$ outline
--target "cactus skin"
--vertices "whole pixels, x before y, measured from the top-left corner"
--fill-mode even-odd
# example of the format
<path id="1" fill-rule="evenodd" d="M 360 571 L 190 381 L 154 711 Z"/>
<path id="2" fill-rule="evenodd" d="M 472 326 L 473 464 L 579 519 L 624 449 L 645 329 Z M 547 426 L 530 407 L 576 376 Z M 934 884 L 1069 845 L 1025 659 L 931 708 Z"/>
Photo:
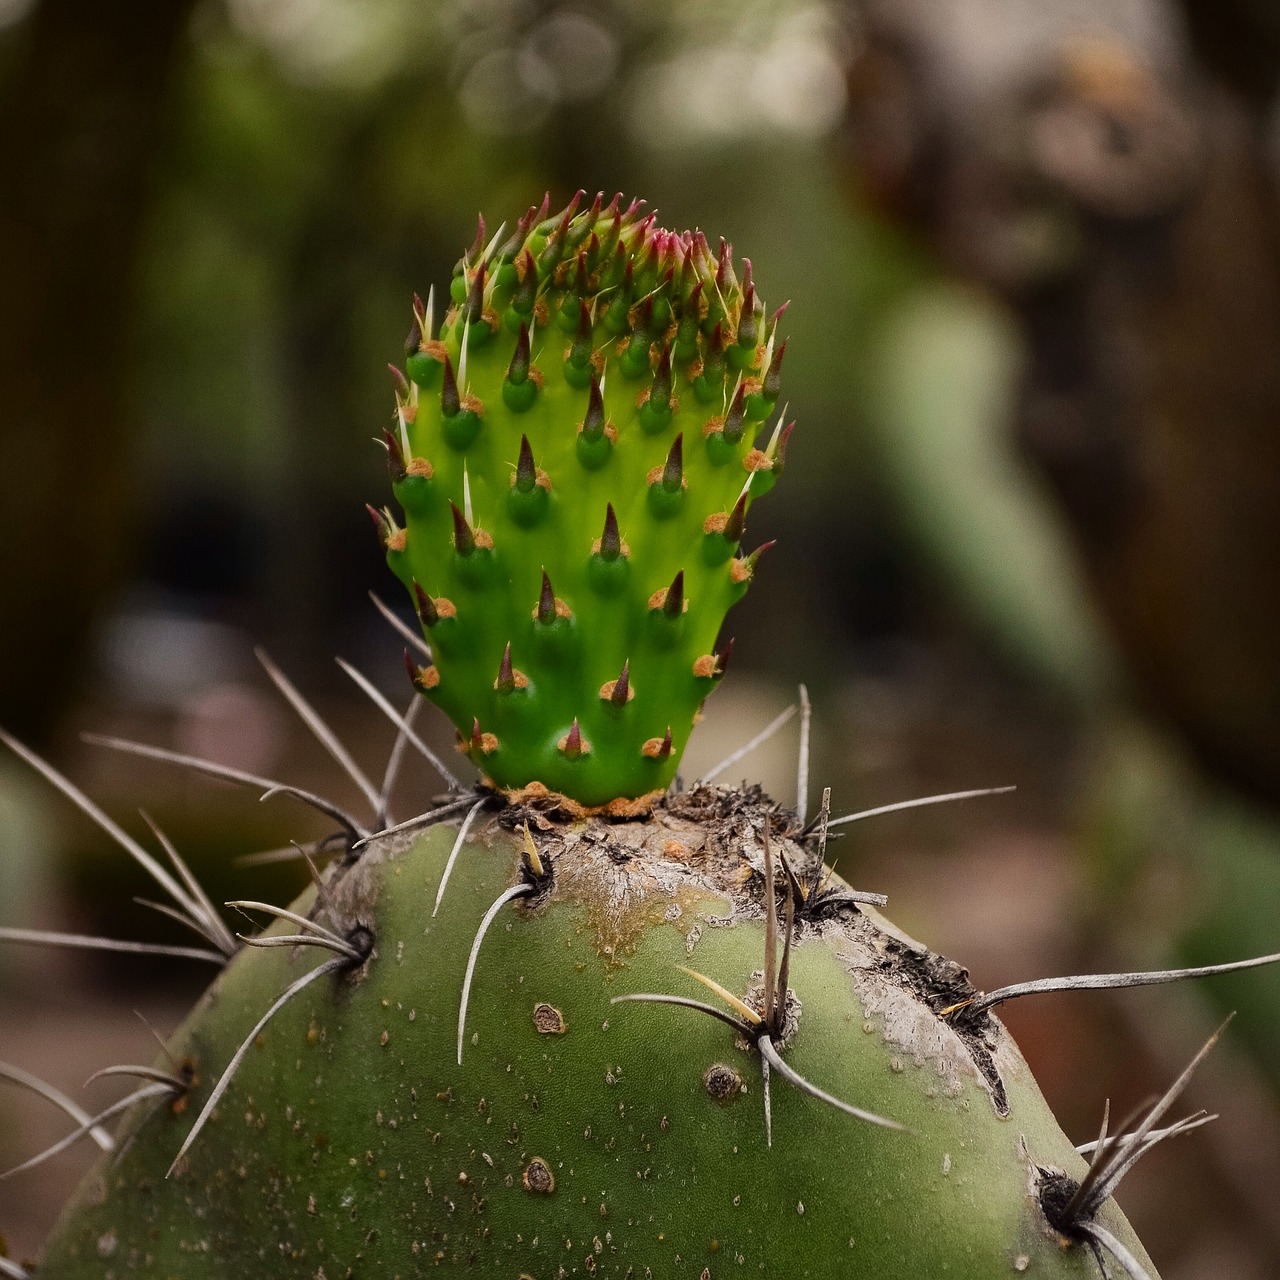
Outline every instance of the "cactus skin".
<path id="1" fill-rule="evenodd" d="M 433 306 L 416 303 L 404 375 L 396 372 L 397 421 L 384 437 L 403 528 L 389 511 L 372 511 L 392 568 L 409 589 L 433 652 L 433 664 L 412 672 L 416 686 L 458 727 L 460 747 L 494 784 L 507 789 L 537 783 L 591 807 L 661 791 L 671 782 L 699 707 L 724 672 L 715 643 L 726 610 L 746 592 L 759 554 L 737 555 L 748 509 L 783 470 L 787 433 L 780 422 L 754 444 L 776 400 L 785 342 L 775 342 L 778 316 L 766 321 L 747 261 L 738 281 L 729 245 L 713 256 L 702 233 L 672 234 L 617 197 L 607 208 L 600 197 L 579 213 L 579 197 L 553 218 L 533 207 L 510 235 L 484 244 L 483 228 L 453 277 L 452 304 L 437 333 Z"/>
<path id="2" fill-rule="evenodd" d="M 765 1147 L 758 1057 L 719 1022 L 682 1008 L 609 1002 L 612 996 L 641 990 L 707 994 L 675 967 L 690 964 L 744 995 L 762 956 L 759 795 L 695 791 L 643 823 L 552 828 L 538 839 L 554 873 L 547 899 L 503 908 L 479 955 L 460 1066 L 454 1052 L 464 962 L 480 916 L 517 875 L 520 842 L 494 824 L 464 847 L 438 917 L 427 916 L 455 830 L 438 826 L 412 843 L 384 841 L 330 876 L 322 919 L 342 930 L 369 927 L 377 945 L 363 969 L 310 987 L 270 1023 L 178 1174 L 162 1176 L 210 1087 L 239 1042 L 285 987 L 318 961 L 295 950 L 246 951 L 235 959 L 174 1038 L 170 1053 L 193 1058 L 199 1080 L 180 1115 L 168 1104 L 126 1116 L 121 1154 L 103 1158 L 61 1220 L 39 1274 L 46 1280 L 137 1276 L 410 1277 L 434 1268 L 486 1277 L 719 1277 L 739 1274 L 892 1280 L 1099 1276 L 1085 1249 L 1061 1242 L 1043 1220 L 1034 1192 L 1036 1163 L 1080 1176 L 1084 1165 L 1060 1131 L 1015 1046 L 993 1018 L 984 1031 L 1008 1095 L 1004 1118 L 951 1027 L 920 1001 L 914 978 L 933 962 L 871 912 L 846 906 L 802 928 L 790 975 L 801 1012 L 783 1057 L 824 1089 L 911 1126 L 909 1134 L 867 1126 L 773 1080 L 773 1147 Z M 711 1097 L 703 1075 L 717 1063 L 738 1072 L 747 1090 L 725 1101 Z M 1157 1275 L 1113 1202 L 1100 1218 Z M 541 1191 L 539 1159 L 554 1177 L 554 1190 Z M 797 867 L 807 853 L 783 843 Z"/>

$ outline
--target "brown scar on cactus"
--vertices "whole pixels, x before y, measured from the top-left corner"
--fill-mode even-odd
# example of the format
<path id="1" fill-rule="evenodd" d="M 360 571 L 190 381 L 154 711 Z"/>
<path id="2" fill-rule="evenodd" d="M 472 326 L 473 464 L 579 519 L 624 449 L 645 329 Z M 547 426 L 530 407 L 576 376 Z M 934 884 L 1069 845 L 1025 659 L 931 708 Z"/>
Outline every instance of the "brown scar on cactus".
<path id="1" fill-rule="evenodd" d="M 776 1071 L 801 1092 L 866 1123 L 894 1130 L 907 1131 L 907 1127 L 893 1120 L 859 1108 L 817 1087 L 783 1060 L 778 1048 L 794 1031 L 794 1014 L 789 1013 L 789 1000 L 792 995 L 788 982 L 795 915 L 795 881 L 786 863 L 785 918 L 781 959 L 778 955 L 778 929 L 774 898 L 774 867 L 769 817 L 766 813 L 763 830 L 763 851 L 765 870 L 764 916 L 765 922 L 763 995 L 759 1011 L 710 977 L 682 966 L 682 970 L 719 996 L 734 1012 L 732 1016 L 704 1002 L 658 993 L 629 993 L 613 997 L 611 1003 L 644 1003 L 673 1004 L 698 1011 L 724 1022 L 738 1032 L 741 1039 L 760 1054 L 766 1146 L 773 1146 L 770 1070 Z"/>

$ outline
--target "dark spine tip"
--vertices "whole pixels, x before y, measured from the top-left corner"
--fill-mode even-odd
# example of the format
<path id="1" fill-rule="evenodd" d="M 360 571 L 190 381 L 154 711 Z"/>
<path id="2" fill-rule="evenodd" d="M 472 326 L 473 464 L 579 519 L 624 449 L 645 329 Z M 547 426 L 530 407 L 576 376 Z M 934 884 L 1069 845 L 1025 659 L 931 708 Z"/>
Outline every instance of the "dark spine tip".
<path id="1" fill-rule="evenodd" d="M 771 400 L 775 400 L 780 393 L 781 385 L 781 369 L 788 341 L 784 339 L 776 348 L 763 380 L 762 389 L 765 396 Z"/>
<path id="2" fill-rule="evenodd" d="M 788 443 L 797 422 L 793 420 L 783 428 L 780 435 L 773 467 L 774 473 L 779 475 L 784 471 L 786 452 Z"/>
<path id="3" fill-rule="evenodd" d="M 672 493 L 680 491 L 683 485 L 683 473 L 682 450 L 683 433 L 679 433 L 673 442 L 664 465 L 663 474 L 661 483 L 667 492 Z"/>
<path id="4" fill-rule="evenodd" d="M 740 346 L 745 348 L 754 347 L 757 343 L 759 326 L 755 308 L 755 296 L 753 287 L 748 287 L 744 294 L 739 317 L 737 341 Z"/>
<path id="5" fill-rule="evenodd" d="M 537 481 L 537 471 L 531 447 L 527 435 L 522 435 L 516 471 L 516 481 L 515 486 L 521 493 L 530 493 L 535 486 Z"/>
<path id="6" fill-rule="evenodd" d="M 522 321 L 517 339 L 515 350 L 508 368 L 507 377 L 512 384 L 519 385 L 524 383 L 528 376 L 531 361 L 529 332 L 527 324 Z"/>
<path id="7" fill-rule="evenodd" d="M 432 598 L 427 594 L 418 581 L 414 579 L 412 583 L 412 588 L 416 613 L 421 623 L 428 628 L 435 626 L 439 619 L 439 613 Z"/>
<path id="8" fill-rule="evenodd" d="M 601 438 L 606 423 L 601 385 L 599 376 L 593 374 L 590 385 L 588 405 L 582 428 L 582 436 L 591 443 Z"/>
<path id="9" fill-rule="evenodd" d="M 411 683 L 415 688 L 419 688 L 420 680 L 418 672 L 418 668 L 411 653 L 409 648 L 406 646 L 403 651 L 403 657 L 406 671 Z"/>
<path id="10" fill-rule="evenodd" d="M 457 553 L 461 556 L 468 556 L 474 551 L 476 546 L 474 534 L 460 509 L 450 499 L 450 506 L 453 520 L 454 534 L 454 546 Z"/>
<path id="11" fill-rule="evenodd" d="M 509 641 L 505 647 L 500 663 L 499 671 L 495 686 L 497 692 L 505 694 L 515 690 L 515 681 L 511 658 L 511 646 Z"/>
<path id="12" fill-rule="evenodd" d="M 667 591 L 662 607 L 664 614 L 669 618 L 679 618 L 683 612 L 684 602 L 684 572 L 682 568 L 676 575 Z"/>
<path id="13" fill-rule="evenodd" d="M 664 759 L 671 755 L 673 743 L 672 730 L 668 725 L 659 751 L 658 758 Z"/>
<path id="14" fill-rule="evenodd" d="M 384 443 L 387 449 L 388 459 L 388 467 L 393 484 L 404 478 L 406 474 L 406 466 L 399 440 L 396 434 L 389 429 L 384 429 Z"/>
<path id="15" fill-rule="evenodd" d="M 443 416 L 451 418 L 459 412 L 461 405 L 461 397 L 450 357 L 446 352 L 444 360 L 444 367 L 441 397 L 441 407 Z"/>
<path id="16" fill-rule="evenodd" d="M 575 717 L 563 745 L 563 751 L 569 758 L 575 758 L 581 755 L 583 750 L 583 741 L 578 719 Z"/>
<path id="17" fill-rule="evenodd" d="M 474 262 L 483 250 L 486 240 L 486 229 L 483 213 L 478 213 L 476 236 L 466 255 L 468 262 Z"/>
<path id="18" fill-rule="evenodd" d="M 673 389 L 671 357 L 671 345 L 668 341 L 663 347 L 662 353 L 654 375 L 649 403 L 658 411 L 665 412 L 669 407 Z"/>
<path id="19" fill-rule="evenodd" d="M 543 569 L 541 590 L 537 608 L 537 621 L 544 626 L 554 621 L 557 616 L 554 591 L 548 575 Z"/>
<path id="20" fill-rule="evenodd" d="M 518 314 L 528 317 L 533 311 L 537 295 L 538 279 L 536 263 L 530 250 L 526 247 L 520 257 L 518 271 L 518 282 L 512 298 L 512 305 Z"/>
<path id="21" fill-rule="evenodd" d="M 718 321 L 714 327 L 709 339 L 704 357 L 704 376 L 712 375 L 722 377 L 726 363 L 723 324 Z"/>
<path id="22" fill-rule="evenodd" d="M 607 507 L 600 549 L 600 556 L 606 561 L 614 561 L 620 556 L 622 543 L 616 514 L 610 502 Z"/>
<path id="23" fill-rule="evenodd" d="M 653 293 L 648 293 L 636 306 L 635 336 L 633 340 L 638 339 L 648 338 L 652 331 L 655 298 Z"/>
<path id="24" fill-rule="evenodd" d="M 748 495 L 744 492 L 739 498 L 729 515 L 723 531 L 723 535 L 726 541 L 732 544 L 737 544 L 744 535 Z"/>
<path id="25" fill-rule="evenodd" d="M 590 305 L 585 298 L 579 301 L 579 315 L 577 331 L 570 350 L 569 361 L 579 367 L 586 366 L 590 358 L 592 347 L 592 322 Z"/>
<path id="26" fill-rule="evenodd" d="M 389 363 L 387 367 L 391 374 L 396 395 L 399 401 L 405 401 L 409 399 L 410 391 L 409 383 L 404 374 L 397 366 Z M 415 322 L 415 331 L 417 327 Z"/>
<path id="27" fill-rule="evenodd" d="M 722 677 L 727 670 L 734 646 L 734 638 L 730 637 L 721 651 L 716 656 L 717 678 Z"/>
<path id="28" fill-rule="evenodd" d="M 473 750 L 481 750 L 483 741 L 479 718 L 473 718 L 473 725 L 471 735 L 471 746 Z"/>
<path id="29" fill-rule="evenodd" d="M 487 271 L 487 263 L 481 262 L 475 271 L 462 313 L 462 318 L 472 324 L 480 322 L 483 312 L 484 293 Z"/>
<path id="30" fill-rule="evenodd" d="M 621 708 L 627 704 L 629 693 L 629 659 L 624 661 L 619 677 L 615 682 L 610 697 L 610 701 L 613 706 Z"/>
<path id="31" fill-rule="evenodd" d="M 740 381 L 738 386 L 725 421 L 723 432 L 724 438 L 727 443 L 735 445 L 741 441 L 744 431 L 745 409 L 745 387 Z"/>
<path id="32" fill-rule="evenodd" d="M 719 247 L 716 280 L 717 287 L 722 294 L 736 283 L 732 268 L 732 245 L 723 238 L 721 238 Z"/>
<path id="33" fill-rule="evenodd" d="M 365 507 L 371 518 L 380 540 L 385 548 L 389 533 L 386 516 L 371 504 L 366 503 Z"/>

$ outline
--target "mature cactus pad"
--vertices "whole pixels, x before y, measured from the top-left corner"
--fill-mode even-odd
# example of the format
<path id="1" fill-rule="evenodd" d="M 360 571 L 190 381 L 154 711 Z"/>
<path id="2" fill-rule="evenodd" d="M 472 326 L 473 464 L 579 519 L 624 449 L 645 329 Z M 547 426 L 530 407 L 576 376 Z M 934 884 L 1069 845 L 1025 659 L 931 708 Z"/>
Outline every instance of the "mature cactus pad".
<path id="1" fill-rule="evenodd" d="M 748 509 L 782 471 L 788 430 L 780 420 L 770 425 L 785 344 L 776 340 L 777 314 L 767 321 L 746 260 L 738 280 L 727 244 L 714 255 L 701 233 L 669 233 L 618 199 L 579 212 L 577 198 L 559 215 L 532 207 L 509 236 L 502 229 L 485 245 L 483 226 L 452 280 L 452 303 L 437 332 L 434 303 L 416 304 L 404 376 L 398 372 L 397 421 L 385 439 L 404 526 L 389 510 L 374 513 L 392 567 L 411 590 L 434 657 L 414 673 L 415 683 L 458 727 L 461 747 L 488 778 L 506 789 L 537 783 L 592 807 L 661 790 L 669 784 L 701 703 L 721 676 L 727 654 L 714 648 L 725 612 L 747 589 L 759 553 L 738 555 Z"/>
<path id="2" fill-rule="evenodd" d="M 1055 1123 L 1024 1062 L 996 1018 L 960 1025 L 938 1012 L 971 991 L 963 973 L 832 890 L 799 910 L 781 1057 L 820 1088 L 909 1127 L 896 1132 L 845 1115 L 772 1074 L 772 1145 L 767 1145 L 760 1053 L 728 1027 L 690 1007 L 610 1001 L 623 993 L 709 994 L 678 966 L 695 968 L 758 1008 L 764 951 L 763 820 L 781 828 L 787 817 L 758 794 L 705 788 L 668 799 L 649 822 L 554 824 L 512 808 L 463 849 L 437 917 L 429 910 L 456 832 L 441 826 L 416 839 L 385 839 L 330 875 L 314 917 L 346 937 L 374 935 L 369 959 L 305 989 L 259 1035 L 214 1116 L 171 1177 L 163 1174 L 233 1051 L 284 988 L 317 964 L 315 949 L 253 950 L 235 958 L 175 1037 L 169 1052 L 193 1066 L 197 1082 L 179 1107 L 162 1100 L 129 1115 L 120 1154 L 104 1157 L 64 1216 L 40 1272 L 43 1280 L 138 1276 L 407 1277 L 445 1272 L 515 1280 L 573 1276 L 717 1279 L 738 1276 L 889 1279 L 1099 1276 L 1094 1258 L 1050 1228 L 1039 1203 L 1049 1169 L 1080 1177 L 1084 1165 Z M 477 957 L 458 1063 L 458 1010 L 471 941 L 488 907 L 523 877 L 529 894 L 501 907 Z M 807 878 L 815 850 L 775 836 L 773 845 Z M 1109 1201 L 1099 1219 L 1142 1260 L 1147 1258 Z M 523 833 L 509 828 L 529 821 L 539 850 L 541 875 L 529 882 Z"/>

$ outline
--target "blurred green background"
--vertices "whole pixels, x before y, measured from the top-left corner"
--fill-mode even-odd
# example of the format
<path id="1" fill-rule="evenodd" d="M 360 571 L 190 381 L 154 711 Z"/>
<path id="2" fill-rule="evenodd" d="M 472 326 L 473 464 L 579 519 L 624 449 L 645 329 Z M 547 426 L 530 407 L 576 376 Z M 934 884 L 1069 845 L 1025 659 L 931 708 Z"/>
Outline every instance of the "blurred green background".
<path id="1" fill-rule="evenodd" d="M 784 393 L 799 424 L 780 491 L 753 516 L 751 539 L 780 541 L 727 630 L 736 637 L 734 676 L 712 702 L 683 770 L 690 779 L 760 727 L 806 682 L 815 703 L 814 787 L 831 784 L 838 813 L 930 792 L 1015 783 L 1016 795 L 858 824 L 838 847 L 845 876 L 889 894 L 897 922 L 970 965 L 979 987 L 1050 973 L 1223 960 L 1280 948 L 1280 444 L 1280 248 L 1271 135 L 1280 34 L 1266 8 L 1140 0 L 1044 13 L 1036 0 L 871 3 L 482 0 L 117 0 L 0 0 L 0 723 L 47 754 L 134 831 L 139 804 L 159 818 L 218 898 L 290 896 L 297 869 L 241 867 L 238 855 L 324 834 L 308 811 L 88 750 L 80 730 L 120 732 L 353 798 L 262 677 L 251 651 L 261 641 L 375 769 L 392 735 L 331 664 L 340 652 L 401 698 L 400 643 L 367 600 L 372 587 L 401 610 L 362 505 L 386 500 L 377 436 L 394 407 L 386 364 L 401 357 L 412 291 L 443 284 L 482 211 L 492 229 L 550 190 L 553 207 L 579 188 L 643 195 L 668 227 L 699 226 L 749 255 L 769 306 L 792 299 Z M 1223 1005 L 1242 1013 L 1190 1100 L 1224 1116 L 1137 1172 L 1121 1194 L 1167 1280 L 1272 1277 L 1280 1267 L 1280 976 L 1258 973 L 1189 990 L 1048 998 L 1007 1015 L 1071 1135 L 1090 1139 L 1106 1096 L 1124 1111 L 1177 1073 Z M 105 1063 L 152 1056 L 137 1010 L 168 1031 L 203 975 L 12 948 L 0 955 L 0 1056 L 71 1089 Z M 178 940 L 130 896 L 146 891 L 122 856 L 7 753 L 0 761 L 0 922 Z M 80 1150 L 0 1187 L 0 1227 L 14 1256 L 31 1256 L 89 1156 Z M 5 1086 L 0 1093 L 0 1166 L 9 1167 L 64 1131 L 59 1116 Z M 795 797 L 794 737 L 743 763 L 783 801 Z M 436 780 L 410 775 L 397 798 L 402 814 L 425 802 Z"/>

